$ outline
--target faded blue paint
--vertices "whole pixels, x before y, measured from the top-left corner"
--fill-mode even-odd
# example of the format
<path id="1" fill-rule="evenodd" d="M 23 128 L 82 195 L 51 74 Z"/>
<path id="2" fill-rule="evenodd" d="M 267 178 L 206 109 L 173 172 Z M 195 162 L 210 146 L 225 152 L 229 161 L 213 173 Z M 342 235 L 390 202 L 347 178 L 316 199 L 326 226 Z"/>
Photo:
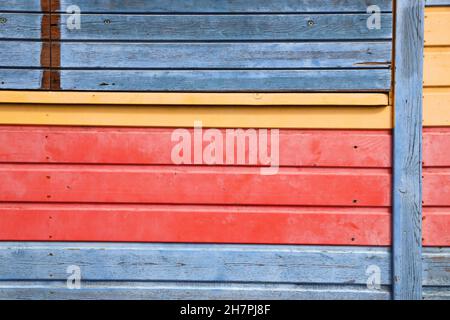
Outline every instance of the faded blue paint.
<path id="1" fill-rule="evenodd" d="M 394 138 L 393 155 L 394 159 L 393 168 L 393 288 L 394 299 L 422 299 L 422 268 L 421 264 L 422 246 L 422 110 L 424 23 L 424 0 L 411 1 L 407 0 L 398 0 L 396 10 L 397 24 L 395 42 L 395 89 L 395 123 L 393 133 Z"/>

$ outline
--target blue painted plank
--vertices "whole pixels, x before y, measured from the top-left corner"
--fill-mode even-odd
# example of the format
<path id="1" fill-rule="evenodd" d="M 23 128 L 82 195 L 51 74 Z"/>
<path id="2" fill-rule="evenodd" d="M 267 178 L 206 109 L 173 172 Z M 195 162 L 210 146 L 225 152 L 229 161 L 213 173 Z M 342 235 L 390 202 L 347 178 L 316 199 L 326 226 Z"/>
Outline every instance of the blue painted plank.
<path id="1" fill-rule="evenodd" d="M 391 42 L 343 43 L 336 42 L 316 43 L 159 43 L 63 43 L 61 45 L 61 68 L 128 68 L 132 69 L 147 68 L 184 68 L 188 69 L 197 68 L 205 69 L 216 68 L 288 68 L 292 69 L 311 68 L 371 68 L 390 67 L 391 55 Z"/>
<path id="2" fill-rule="evenodd" d="M 42 70 L 12 69 L 0 69 L 0 89 L 31 89 L 29 90 L 37 89 L 41 89 L 42 82 L 43 72 Z"/>
<path id="3" fill-rule="evenodd" d="M 2 0 L 0 3 L 0 11 L 15 11 L 36 12 L 41 12 L 43 8 L 41 6 L 41 0 Z"/>
<path id="4" fill-rule="evenodd" d="M 369 266 L 378 266 L 382 284 L 390 284 L 390 263 L 388 250 L 384 248 L 354 247 L 312 247 L 290 246 L 212 245 L 159 244 L 63 243 L 0 243 L 0 280 L 65 280 L 67 277 L 66 268 L 71 265 L 80 266 L 83 280 L 89 281 L 174 281 L 241 282 L 340 284 L 366 284 L 368 279 L 366 272 Z"/>
<path id="5" fill-rule="evenodd" d="M 0 39 L 26 39 L 39 40 L 42 38 L 41 31 L 41 27 L 43 15 L 42 14 L 6 13 L 0 13 L 0 17 L 4 22 L 0 24 Z"/>
<path id="6" fill-rule="evenodd" d="M 450 247 L 448 248 L 427 248 L 423 254 L 423 286 L 439 286 L 448 287 L 448 290 L 450 290 Z"/>
<path id="7" fill-rule="evenodd" d="M 426 300 L 450 300 L 450 286 L 448 287 L 424 287 L 423 290 L 423 299 Z"/>
<path id="8" fill-rule="evenodd" d="M 422 294 L 422 235 L 422 184 L 421 180 L 422 148 L 422 107 L 423 51 L 424 19 L 424 0 L 413 1 L 407 0 L 398 0 L 396 10 L 397 24 L 395 42 L 395 115 L 394 138 L 393 193 L 393 277 L 394 299 L 422 299 Z"/>
<path id="9" fill-rule="evenodd" d="M 37 68 L 41 67 L 41 54 L 42 50 L 43 44 L 42 42 L 34 42 L 12 41 L 0 41 L 0 68 L 7 67 L 22 67 Z M 45 64 L 45 66 L 49 66 L 50 62 L 48 56 L 48 61 L 43 61 Z"/>
<path id="10" fill-rule="evenodd" d="M 387 287 L 383 287 L 379 290 L 368 289 L 364 286 L 346 285 L 313 285 L 279 284 L 208 283 L 152 282 L 83 282 L 80 289 L 71 290 L 67 289 L 66 282 L 47 281 L 43 282 L 0 282 L 0 299 L 29 299 L 52 300 L 58 299 L 105 300 L 239 300 L 351 300 L 387 300 L 391 297 Z"/>
<path id="11" fill-rule="evenodd" d="M 157 70 L 151 71 L 143 71 L 123 70 L 119 71 L 91 70 L 61 70 L 61 89 L 66 90 L 111 91 L 196 91 L 215 92 L 213 91 L 244 92 L 248 91 L 259 92 L 269 91 L 278 92 L 319 91 L 389 91 L 391 75 L 389 69 L 354 69 L 350 70 L 256 70 L 244 71 L 240 70 L 230 71 L 215 70 L 211 71 L 188 70 L 166 71 Z"/>
<path id="12" fill-rule="evenodd" d="M 450 0 L 426 0 L 426 6 L 450 6 Z"/>
<path id="13" fill-rule="evenodd" d="M 392 39 L 392 14 L 381 14 L 381 29 L 367 29 L 367 21 L 371 15 L 367 14 L 294 14 L 284 15 L 280 14 L 272 15 L 259 14 L 245 15 L 142 15 L 104 14 L 82 14 L 81 19 L 81 29 L 71 29 L 67 28 L 67 21 L 68 15 L 61 15 L 61 40 L 100 40 L 155 41 L 211 41 L 218 40 L 222 41 L 243 40 L 309 40 L 359 40 L 363 39 L 388 40 Z"/>
<path id="14" fill-rule="evenodd" d="M 125 4 L 123 0 L 77 0 L 76 4 L 85 12 L 107 13 L 105 12 L 126 13 L 177 13 L 181 12 L 190 13 L 230 13 L 253 12 L 263 13 L 278 12 L 284 12 L 288 13 L 303 12 L 366 12 L 369 5 L 378 5 L 382 11 L 392 12 L 392 0 L 299 0 L 295 1 L 289 0 L 260 0 L 256 1 L 240 0 L 192 0 L 188 1 L 184 0 L 158 1 L 126 0 Z M 71 0 L 61 0 L 60 10 L 64 12 L 66 8 L 75 3 Z"/>

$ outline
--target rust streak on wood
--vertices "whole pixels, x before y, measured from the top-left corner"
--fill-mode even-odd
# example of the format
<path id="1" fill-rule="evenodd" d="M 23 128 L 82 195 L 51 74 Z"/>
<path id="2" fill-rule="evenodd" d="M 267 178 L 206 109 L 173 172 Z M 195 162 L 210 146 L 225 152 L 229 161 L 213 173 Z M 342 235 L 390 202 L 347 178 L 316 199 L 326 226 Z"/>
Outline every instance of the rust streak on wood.
<path id="1" fill-rule="evenodd" d="M 60 9 L 60 0 L 51 0 L 50 9 L 51 9 L 50 18 L 51 18 L 50 25 L 51 29 L 50 31 L 51 53 L 51 69 L 50 90 L 61 90 L 60 79 L 60 67 L 61 63 L 60 54 L 61 50 L 60 41 L 61 36 L 60 27 L 60 20 L 61 18 L 59 13 Z"/>
<path id="2" fill-rule="evenodd" d="M 42 16 L 41 27 L 41 37 L 42 43 L 40 60 L 41 66 L 44 70 L 42 74 L 41 89 L 46 90 L 50 89 L 51 76 L 51 72 L 47 69 L 51 66 L 51 47 L 49 42 L 50 38 L 50 22 L 51 18 L 49 13 L 50 5 L 50 0 L 41 0 L 41 8 L 43 12 L 47 12 Z"/>

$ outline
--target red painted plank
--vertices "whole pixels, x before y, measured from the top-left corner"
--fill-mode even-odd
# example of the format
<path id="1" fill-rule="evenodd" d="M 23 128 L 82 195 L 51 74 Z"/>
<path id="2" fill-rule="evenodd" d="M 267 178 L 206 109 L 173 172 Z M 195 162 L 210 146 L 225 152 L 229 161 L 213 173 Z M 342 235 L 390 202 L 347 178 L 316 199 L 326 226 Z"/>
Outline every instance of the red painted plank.
<path id="1" fill-rule="evenodd" d="M 277 175 L 265 176 L 260 174 L 260 168 L 252 167 L 135 166 L 62 165 L 4 165 L 0 166 L 0 202 L 77 202 L 102 203 L 150 203 L 183 204 L 230 204 L 263 205 L 306 205 L 329 206 L 390 206 L 390 172 L 386 169 L 334 169 L 312 168 L 281 168 Z"/>
<path id="2" fill-rule="evenodd" d="M 171 157 L 171 150 L 175 143 L 171 141 L 171 135 L 174 129 L 146 128 L 96 128 L 74 127 L 15 127 L 5 126 L 0 128 L 0 162 L 9 163 L 76 163 L 91 164 L 95 163 L 108 164 L 150 164 L 167 165 L 172 164 Z M 324 130 L 280 130 L 280 166 L 361 167 L 391 167 L 391 140 L 390 131 Z"/>
<path id="3" fill-rule="evenodd" d="M 423 136 L 423 159 L 424 167 L 450 167 L 450 128 L 425 128 Z"/>
<path id="4" fill-rule="evenodd" d="M 12 241 L 108 241 L 131 242 L 183 242 L 206 243 L 247 243 L 325 245 L 379 245 L 386 246 L 390 244 L 390 214 L 388 208 L 333 208 L 255 207 L 186 206 L 122 205 L 110 206 L 106 205 L 32 204 L 25 205 L 3 204 L 0 208 L 0 239 Z"/>
<path id="5" fill-rule="evenodd" d="M 450 168 L 424 168 L 423 183 L 423 206 L 450 206 Z"/>
<path id="6" fill-rule="evenodd" d="M 423 231 L 423 244 L 426 246 L 450 246 L 450 207 L 445 207 L 443 208 L 424 208 Z"/>

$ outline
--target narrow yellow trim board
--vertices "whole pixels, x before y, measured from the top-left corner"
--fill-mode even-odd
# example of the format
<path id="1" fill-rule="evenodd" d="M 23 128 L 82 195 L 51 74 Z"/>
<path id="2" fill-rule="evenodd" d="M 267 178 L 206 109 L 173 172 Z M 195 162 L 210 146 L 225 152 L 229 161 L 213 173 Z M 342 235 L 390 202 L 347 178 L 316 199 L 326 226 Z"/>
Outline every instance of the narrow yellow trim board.
<path id="1" fill-rule="evenodd" d="M 0 124 L 9 125 L 13 124 L 22 125 L 65 125 L 88 126 L 123 126 L 146 127 L 192 127 L 195 121 L 202 121 L 204 127 L 223 128 L 278 128 L 369 129 L 392 129 L 392 107 L 289 107 L 284 106 L 276 107 L 240 107 L 236 108 L 228 107 L 214 107 L 210 106 L 200 107 L 184 106 L 176 107 L 156 106 L 152 107 L 120 106 L 98 106 L 94 107 L 86 105 L 74 106 L 31 105 L 4 104 L 0 106 Z"/>
<path id="2" fill-rule="evenodd" d="M 28 91 L 0 91 L 0 103 L 54 104 L 81 104 L 88 105 L 93 104 L 116 105 L 214 105 L 244 106 L 246 105 L 255 106 L 271 105 L 294 106 L 304 105 L 309 106 L 386 106 L 390 103 L 388 94 L 382 93 L 135 93 L 103 92 L 50 92 Z"/>

